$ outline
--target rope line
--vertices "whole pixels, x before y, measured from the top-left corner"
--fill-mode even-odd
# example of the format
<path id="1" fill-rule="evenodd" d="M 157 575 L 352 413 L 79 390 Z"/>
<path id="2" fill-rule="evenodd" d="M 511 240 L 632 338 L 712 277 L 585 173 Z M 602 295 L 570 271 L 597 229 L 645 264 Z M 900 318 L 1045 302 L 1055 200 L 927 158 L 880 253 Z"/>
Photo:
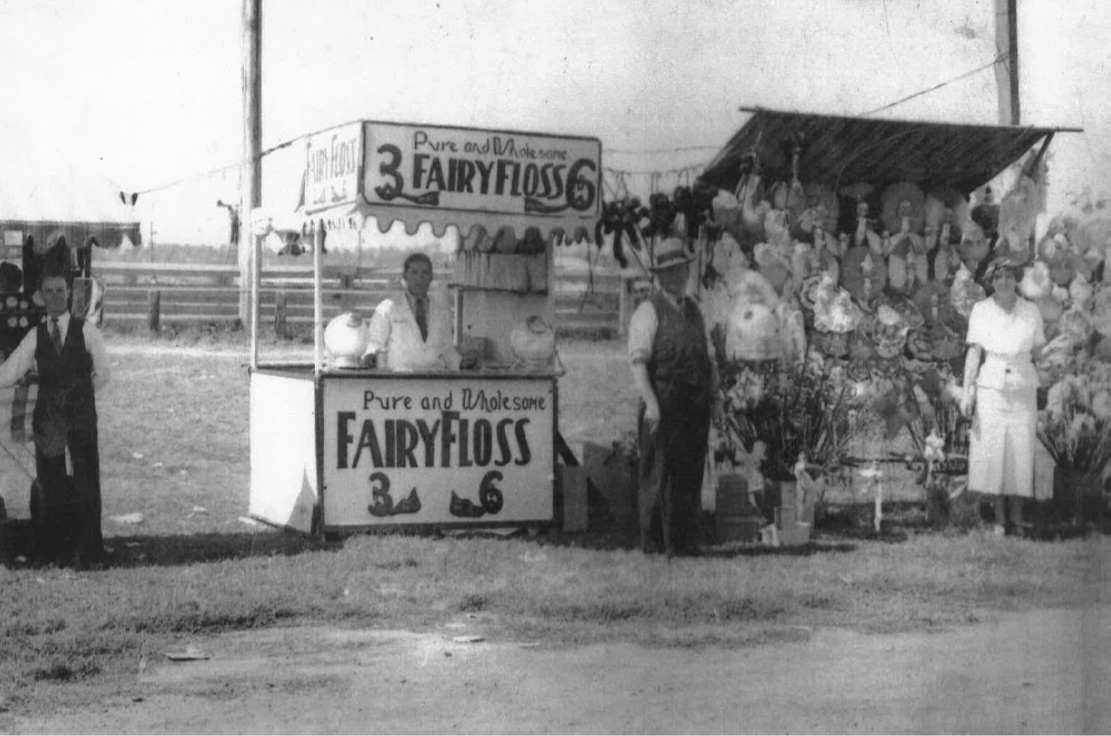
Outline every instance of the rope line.
<path id="1" fill-rule="evenodd" d="M 603 149 L 606 154 L 622 154 L 631 155 L 648 154 L 671 153 L 708 150 L 720 150 L 721 146 L 709 145 L 699 145 L 697 146 L 685 146 L 672 148 L 652 149 L 631 149 L 609 148 Z"/>
<path id="2" fill-rule="evenodd" d="M 216 167 L 203 172 L 183 177 L 165 184 L 137 191 L 133 194 L 140 195 L 164 190 L 186 182 L 208 177 L 242 167 L 243 161 Z M 258 159 L 260 160 L 271 153 L 288 147 L 305 136 L 300 136 L 296 138 L 285 141 L 260 152 Z"/>
<path id="3" fill-rule="evenodd" d="M 920 91 L 873 110 L 859 114 L 860 118 L 886 110 L 974 75 L 997 64 L 1007 61 L 1010 55 L 1001 53 L 990 62 L 926 89 Z M 243 166 L 243 161 L 218 166 L 196 174 L 185 176 L 164 184 L 136 191 L 132 194 L 141 195 L 162 191 L 187 182 L 220 174 Z M 634 149 L 608 148 L 604 151 L 609 154 L 630 155 L 638 155 L 720 150 L 721 146 L 701 145 L 653 149 Z M 704 164 L 662 170 L 631 170 L 605 169 L 614 173 L 635 174 L 646 174 L 656 176 L 675 174 L 688 176 L 693 172 L 704 168 Z M 306 136 L 302 135 L 282 142 L 264 150 L 257 156 L 260 160 L 269 154 L 288 147 Z"/>
<path id="4" fill-rule="evenodd" d="M 1009 54 L 1000 54 L 990 62 L 943 82 L 900 99 L 894 102 L 861 114 L 857 117 L 864 117 L 896 106 L 910 100 L 937 90 L 950 84 L 964 79 L 980 72 L 997 64 L 1005 61 L 1009 58 Z"/>

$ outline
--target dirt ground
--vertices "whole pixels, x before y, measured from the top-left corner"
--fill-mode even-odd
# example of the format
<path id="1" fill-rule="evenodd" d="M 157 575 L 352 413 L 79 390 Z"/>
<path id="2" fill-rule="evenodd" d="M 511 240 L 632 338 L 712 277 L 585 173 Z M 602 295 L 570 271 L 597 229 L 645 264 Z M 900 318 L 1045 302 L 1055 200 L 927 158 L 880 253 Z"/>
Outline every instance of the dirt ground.
<path id="1" fill-rule="evenodd" d="M 620 643 L 565 648 L 556 642 L 501 641 L 496 635 L 466 644 L 459 639 L 499 628 L 478 616 L 463 617 L 433 633 L 327 628 L 275 629 L 225 635 L 192 643 L 210 659 L 178 662 L 153 657 L 137 675 L 141 697 L 97 703 L 83 709 L 7 719 L 4 727 L 15 733 L 644 733 L 796 732 L 899 733 L 909 732 L 1110 733 L 1111 724 L 1111 605 L 1003 614 L 977 624 L 941 632 L 892 635 L 863 634 L 839 629 L 790 629 L 774 643 L 739 649 L 653 649 Z"/>

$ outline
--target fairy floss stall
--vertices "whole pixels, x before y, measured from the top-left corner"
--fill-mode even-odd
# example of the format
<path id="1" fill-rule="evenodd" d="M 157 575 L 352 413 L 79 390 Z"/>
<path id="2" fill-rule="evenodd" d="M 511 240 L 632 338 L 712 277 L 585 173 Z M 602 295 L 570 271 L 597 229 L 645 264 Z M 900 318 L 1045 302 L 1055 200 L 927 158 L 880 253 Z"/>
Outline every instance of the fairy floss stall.
<path id="1" fill-rule="evenodd" d="M 316 268 L 315 358 L 312 363 L 259 364 L 253 347 L 250 377 L 251 516 L 268 523 L 303 532 L 352 532 L 404 526 L 454 527 L 543 525 L 554 521 L 559 363 L 550 326 L 554 314 L 552 256 L 555 241 L 585 235 L 598 217 L 602 150 L 598 139 L 438 126 L 360 121 L 308 135 L 299 216 L 306 240 L 311 238 Z M 367 314 L 341 316 L 324 328 L 320 294 L 321 252 L 361 247 L 371 227 L 384 234 L 398 221 L 412 234 L 426 222 L 440 238 L 450 226 L 458 230 L 460 247 L 448 289 L 437 296 L 453 316 L 448 326 L 464 369 L 434 354 L 407 362 L 404 370 L 390 370 L 392 357 L 368 368 L 360 359 L 367 342 Z M 257 335 L 257 287 L 252 331 Z"/>

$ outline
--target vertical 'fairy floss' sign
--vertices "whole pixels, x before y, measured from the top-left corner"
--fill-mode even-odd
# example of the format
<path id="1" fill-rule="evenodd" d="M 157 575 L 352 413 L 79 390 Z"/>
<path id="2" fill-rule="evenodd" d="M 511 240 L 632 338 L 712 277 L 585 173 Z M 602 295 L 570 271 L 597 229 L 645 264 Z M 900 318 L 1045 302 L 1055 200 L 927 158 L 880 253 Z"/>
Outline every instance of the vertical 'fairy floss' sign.
<path id="1" fill-rule="evenodd" d="M 361 169 L 363 162 L 363 124 L 359 122 L 330 129 L 310 136 L 308 140 L 305 179 L 304 207 L 310 211 L 317 210 L 358 201 Z"/>

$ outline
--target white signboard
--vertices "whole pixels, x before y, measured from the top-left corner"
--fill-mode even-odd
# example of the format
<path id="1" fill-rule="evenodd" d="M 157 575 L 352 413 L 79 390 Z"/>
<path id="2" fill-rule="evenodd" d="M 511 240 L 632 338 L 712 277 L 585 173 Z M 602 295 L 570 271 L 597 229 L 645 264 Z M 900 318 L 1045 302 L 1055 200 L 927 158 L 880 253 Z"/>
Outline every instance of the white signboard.
<path id="1" fill-rule="evenodd" d="M 331 379 L 324 383 L 324 523 L 326 527 L 365 527 L 418 524 L 489 525 L 553 520 L 554 426 L 554 380 L 398 377 L 385 377 Z"/>
<path id="2" fill-rule="evenodd" d="M 580 216 L 591 223 L 599 216 L 601 193 L 601 144 L 597 139 L 553 136 L 433 126 L 366 122 L 364 132 L 366 152 L 363 193 L 369 203 L 489 213 L 557 217 Z"/>
<path id="3" fill-rule="evenodd" d="M 311 211 L 338 205 L 357 202 L 359 193 L 360 169 L 363 159 L 362 123 L 354 123 L 318 133 L 309 137 L 307 153 L 304 208 Z"/>

